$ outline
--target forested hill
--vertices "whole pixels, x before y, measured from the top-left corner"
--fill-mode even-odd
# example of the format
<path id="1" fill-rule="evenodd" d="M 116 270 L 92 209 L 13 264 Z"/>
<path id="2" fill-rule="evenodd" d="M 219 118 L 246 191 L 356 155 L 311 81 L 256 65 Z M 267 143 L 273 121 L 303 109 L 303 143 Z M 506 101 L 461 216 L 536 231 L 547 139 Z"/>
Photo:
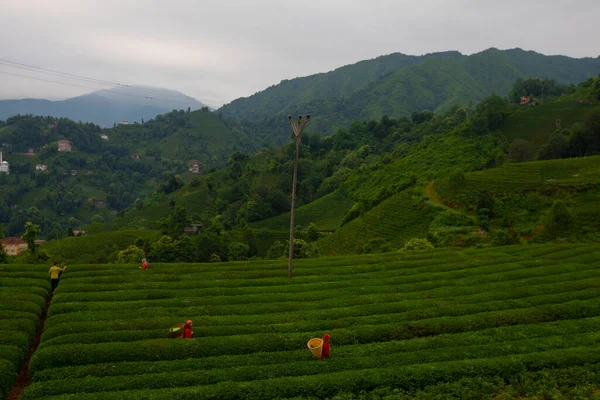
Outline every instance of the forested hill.
<path id="1" fill-rule="evenodd" d="M 241 150 L 251 152 L 258 150 L 260 134 L 255 132 L 251 141 L 235 123 L 204 108 L 197 111 L 174 111 L 144 122 L 103 129 L 92 123 L 78 123 L 65 118 L 42 117 L 28 115 L 11 117 L 0 123 L 0 150 L 10 166 L 10 175 L 0 172 L 0 225 L 4 224 L 5 234 L 20 235 L 23 231 L 25 221 L 33 221 L 42 228 L 42 237 L 56 237 L 67 232 L 67 227 L 74 229 L 93 221 L 109 221 L 121 210 L 127 208 L 154 191 L 169 191 L 172 186 L 170 179 L 177 175 L 184 181 L 190 181 L 196 176 L 191 165 L 198 164 L 197 173 L 204 173 L 208 170 L 226 165 L 230 153 Z M 58 151 L 58 141 L 70 142 L 71 151 Z"/>
<path id="2" fill-rule="evenodd" d="M 314 117 L 309 132 L 333 133 L 336 128 L 345 127 L 349 121 L 377 119 L 386 114 L 392 117 L 408 116 L 415 111 L 430 110 L 436 112 L 444 112 L 454 105 L 475 104 L 494 92 L 500 95 L 506 95 L 518 77 L 542 77 L 556 80 L 560 83 L 577 83 L 600 73 L 600 58 L 588 58 L 576 59 L 563 56 L 549 56 L 519 49 L 502 50 L 492 49 L 468 56 L 456 52 L 436 53 L 419 57 L 400 54 L 393 54 L 343 67 L 328 73 L 287 80 L 249 97 L 238 99 L 220 108 L 219 112 L 230 116 L 262 122 L 273 135 L 280 135 L 285 128 L 285 115 L 311 113 Z"/>

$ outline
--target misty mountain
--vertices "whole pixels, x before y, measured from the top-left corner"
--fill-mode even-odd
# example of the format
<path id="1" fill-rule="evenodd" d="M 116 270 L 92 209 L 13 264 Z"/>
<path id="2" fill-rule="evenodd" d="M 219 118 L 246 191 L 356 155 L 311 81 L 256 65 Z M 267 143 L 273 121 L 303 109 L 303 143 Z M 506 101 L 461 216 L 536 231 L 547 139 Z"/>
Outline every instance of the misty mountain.
<path id="1" fill-rule="evenodd" d="M 137 87 L 135 88 L 117 88 L 102 90 L 64 100 L 54 101 L 38 99 L 0 100 L 0 120 L 19 114 L 30 114 L 43 116 L 64 117 L 77 121 L 90 122 L 95 123 L 103 127 L 111 127 L 115 123 L 126 121 L 131 122 L 151 119 L 158 115 L 177 109 L 186 109 L 196 110 L 206 106 L 193 98 L 176 91 L 164 89 L 147 87 Z"/>

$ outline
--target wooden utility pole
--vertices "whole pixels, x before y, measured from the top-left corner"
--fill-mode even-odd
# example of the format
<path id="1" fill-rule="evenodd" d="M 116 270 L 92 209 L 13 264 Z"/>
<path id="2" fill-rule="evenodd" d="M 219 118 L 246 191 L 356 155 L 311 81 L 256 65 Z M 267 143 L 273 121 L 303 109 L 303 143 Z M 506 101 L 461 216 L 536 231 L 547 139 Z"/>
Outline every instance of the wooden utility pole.
<path id="1" fill-rule="evenodd" d="M 288 116 L 289 122 L 292 127 L 295 138 L 296 150 L 295 155 L 293 177 L 291 212 L 290 229 L 289 251 L 288 272 L 288 278 L 292 278 L 292 264 L 294 248 L 294 227 L 295 205 L 296 195 L 297 177 L 297 173 L 299 158 L 300 139 L 304 128 L 310 119 L 310 115 L 306 115 L 305 119 L 299 115 L 297 120 L 292 120 L 292 116 Z"/>

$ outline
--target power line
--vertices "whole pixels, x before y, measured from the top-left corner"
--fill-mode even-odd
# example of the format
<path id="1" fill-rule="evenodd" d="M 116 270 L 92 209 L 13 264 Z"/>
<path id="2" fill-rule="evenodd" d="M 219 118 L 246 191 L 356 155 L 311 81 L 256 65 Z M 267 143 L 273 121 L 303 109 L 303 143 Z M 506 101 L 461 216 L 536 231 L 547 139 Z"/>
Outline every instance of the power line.
<path id="1" fill-rule="evenodd" d="M 122 84 L 117 82 L 113 82 L 64 72 L 57 71 L 22 63 L 12 61 L 0 58 L 0 64 L 11 67 L 16 68 L 62 77 L 69 79 L 79 80 L 87 82 L 109 86 L 126 88 L 131 90 L 152 93 L 159 94 L 162 96 L 182 98 L 186 98 L 187 97 L 174 95 L 151 89 L 133 87 L 133 85 Z"/>
<path id="2" fill-rule="evenodd" d="M 122 88 L 134 91 L 143 92 L 159 95 L 164 99 L 166 97 L 179 100 L 187 100 L 194 99 L 183 95 L 179 96 L 175 95 L 158 90 L 147 88 L 137 87 L 137 86 L 110 81 L 98 79 L 81 75 L 78 75 L 40 67 L 34 65 L 16 62 L 4 58 L 0 58 L 0 65 L 4 65 L 9 67 L 27 70 L 69 79 L 82 81 L 88 83 L 110 86 L 117 88 Z M 220 100 L 204 98 L 198 98 L 201 100 L 207 101 L 219 104 L 225 104 L 226 102 Z M 32 77 L 32 79 L 42 80 L 41 79 Z M 91 89 L 98 90 L 97 88 L 93 88 Z M 144 97 L 152 99 L 152 97 Z M 113 92 L 117 93 L 124 94 L 119 92 Z"/>
<path id="3" fill-rule="evenodd" d="M 0 70 L 0 73 L 5 74 L 26 78 L 47 82 L 64 85 L 82 88 L 97 90 L 99 88 L 94 88 L 87 86 L 73 84 L 44 79 L 40 78 L 23 75 L 9 72 L 3 71 Z"/>

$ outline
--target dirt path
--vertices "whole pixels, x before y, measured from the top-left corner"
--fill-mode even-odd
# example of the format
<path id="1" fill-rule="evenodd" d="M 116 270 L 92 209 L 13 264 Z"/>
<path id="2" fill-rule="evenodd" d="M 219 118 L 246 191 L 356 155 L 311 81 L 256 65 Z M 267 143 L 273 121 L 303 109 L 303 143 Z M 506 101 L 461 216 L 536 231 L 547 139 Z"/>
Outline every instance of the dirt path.
<path id="1" fill-rule="evenodd" d="M 439 197 L 435 191 L 434 188 L 434 181 L 431 181 L 425 186 L 424 191 L 424 195 L 428 197 L 430 202 L 441 207 L 447 208 L 451 208 L 444 204 L 443 202 Z"/>
<path id="2" fill-rule="evenodd" d="M 5 400 L 18 400 L 27 386 L 29 385 L 31 380 L 29 374 L 29 364 L 32 356 L 36 350 L 40 342 L 40 339 L 43 332 L 44 326 L 48 311 L 52 298 L 52 294 L 50 294 L 46 302 L 46 304 L 40 319 L 38 329 L 34 338 L 30 346 L 29 352 L 26 359 L 16 380 L 8 394 Z"/>

